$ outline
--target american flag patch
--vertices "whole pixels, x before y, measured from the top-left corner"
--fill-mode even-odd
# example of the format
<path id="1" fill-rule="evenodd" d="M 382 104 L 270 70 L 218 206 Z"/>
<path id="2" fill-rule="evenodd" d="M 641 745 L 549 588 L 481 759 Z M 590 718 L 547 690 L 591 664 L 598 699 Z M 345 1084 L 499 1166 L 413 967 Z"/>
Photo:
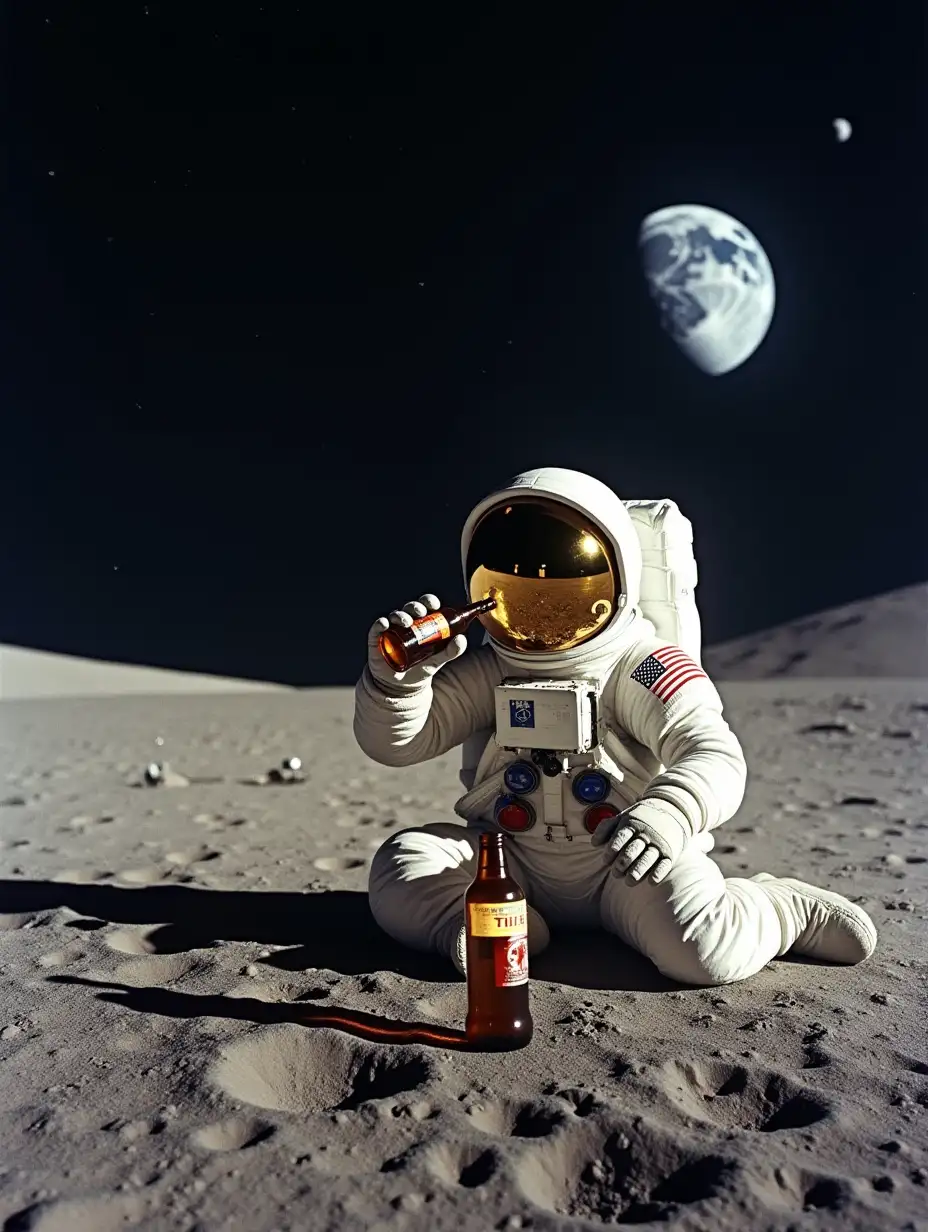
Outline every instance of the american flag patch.
<path id="1" fill-rule="evenodd" d="M 666 705 L 675 694 L 686 684 L 694 680 L 708 678 L 699 666 L 680 648 L 668 645 L 647 656 L 631 673 L 631 678 L 652 692 Z"/>

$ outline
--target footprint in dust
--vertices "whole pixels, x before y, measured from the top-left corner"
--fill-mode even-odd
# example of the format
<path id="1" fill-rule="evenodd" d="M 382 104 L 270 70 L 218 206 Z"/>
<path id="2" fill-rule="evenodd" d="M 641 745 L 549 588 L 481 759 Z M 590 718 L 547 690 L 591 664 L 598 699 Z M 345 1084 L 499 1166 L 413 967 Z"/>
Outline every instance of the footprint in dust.
<path id="1" fill-rule="evenodd" d="M 179 926 L 171 924 L 163 924 L 144 928 L 126 928 L 117 930 L 107 935 L 105 941 L 109 948 L 119 953 L 134 955 L 163 954 L 174 954 L 201 949 L 217 948 L 216 941 L 205 936 L 194 934 Z"/>
<path id="2" fill-rule="evenodd" d="M 670 1061 L 661 1068 L 661 1085 L 666 1096 L 684 1113 L 719 1127 L 767 1133 L 805 1128 L 833 1116 L 830 1104 L 817 1093 L 804 1090 L 784 1076 L 758 1068 L 731 1064 L 720 1059 L 684 1062 Z"/>
<path id="3" fill-rule="evenodd" d="M 145 957 L 120 964 L 112 974 L 115 981 L 130 987 L 143 988 L 162 987 L 179 981 L 197 969 L 206 965 L 202 960 L 192 955 L 175 954 Z"/>
<path id="4" fill-rule="evenodd" d="M 191 1134 L 190 1139 L 192 1145 L 208 1151 L 229 1151 L 246 1149 L 265 1141 L 275 1133 L 275 1127 L 263 1121 L 232 1116 L 221 1121 L 201 1127 Z"/>
<path id="5" fill-rule="evenodd" d="M 363 867 L 365 863 L 364 859 L 338 856 L 319 857 L 313 861 L 313 866 L 321 871 L 342 872 L 353 870 Z"/>
<path id="6" fill-rule="evenodd" d="M 739 1167 L 735 1161 L 716 1154 L 702 1154 L 695 1146 L 639 1117 L 634 1126 L 613 1120 L 611 1125 L 588 1120 L 574 1124 L 569 1132 L 549 1138 L 522 1157 L 515 1166 L 518 1187 L 524 1197 L 542 1209 L 558 1214 L 604 1223 L 633 1224 L 667 1220 L 680 1207 L 711 1200 L 730 1187 Z"/>
<path id="7" fill-rule="evenodd" d="M 423 1161 L 426 1168 L 436 1179 L 450 1185 L 471 1189 L 479 1188 L 492 1179 L 499 1169 L 499 1158 L 493 1150 L 459 1142 L 444 1142 L 433 1144 L 423 1155 Z"/>
<path id="8" fill-rule="evenodd" d="M 522 1104 L 510 1101 L 476 1103 L 467 1108 L 467 1114 L 474 1125 L 484 1133 L 495 1135 L 528 1138 L 538 1138 L 553 1133 L 558 1126 L 564 1123 L 565 1117 L 563 1111 L 546 1107 L 540 1103 Z"/>
<path id="9" fill-rule="evenodd" d="M 426 1054 L 386 1047 L 374 1048 L 324 1027 L 309 1033 L 294 1025 L 287 1024 L 264 1029 L 227 1044 L 209 1071 L 210 1081 L 232 1098 L 259 1108 L 304 1114 L 338 1110 L 355 1110 L 368 1101 L 392 1098 L 407 1092 L 417 1092 L 434 1078 L 433 1060 Z"/>

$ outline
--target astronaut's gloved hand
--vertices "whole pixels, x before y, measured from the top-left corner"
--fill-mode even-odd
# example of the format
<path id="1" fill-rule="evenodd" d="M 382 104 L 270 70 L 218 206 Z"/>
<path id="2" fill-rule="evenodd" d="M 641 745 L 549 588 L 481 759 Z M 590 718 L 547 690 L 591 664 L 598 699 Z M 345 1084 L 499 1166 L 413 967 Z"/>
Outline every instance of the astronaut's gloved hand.
<path id="1" fill-rule="evenodd" d="M 378 642 L 379 636 L 392 624 L 401 628 L 409 628 L 415 620 L 439 609 L 441 604 L 434 594 L 423 594 L 419 600 L 406 603 L 403 608 L 391 612 L 389 617 L 379 617 L 370 628 L 368 635 L 368 668 L 375 681 L 389 689 L 395 685 L 420 686 L 444 665 L 463 654 L 467 647 L 467 639 L 462 633 L 451 638 L 443 649 L 424 662 L 416 665 L 405 672 L 395 672 L 381 653 Z"/>
<path id="2" fill-rule="evenodd" d="M 671 804 L 658 800 L 645 799 L 636 803 L 612 820 L 601 823 L 593 833 L 592 846 L 605 846 L 607 860 L 614 861 L 613 876 L 626 876 L 634 884 L 648 875 L 654 884 L 663 881 L 681 854 L 689 837 L 688 831 Z"/>

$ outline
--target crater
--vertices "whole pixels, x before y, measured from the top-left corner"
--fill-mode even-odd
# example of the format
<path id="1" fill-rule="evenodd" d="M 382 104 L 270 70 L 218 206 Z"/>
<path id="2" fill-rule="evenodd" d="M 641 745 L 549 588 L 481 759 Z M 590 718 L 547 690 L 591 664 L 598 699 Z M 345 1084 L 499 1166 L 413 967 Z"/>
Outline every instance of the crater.
<path id="1" fill-rule="evenodd" d="M 316 869 L 329 872 L 342 872 L 354 870 L 363 867 L 365 863 L 364 859 L 339 856 L 328 856 L 315 859 L 312 863 Z"/>
<path id="2" fill-rule="evenodd" d="M 609 1224 L 639 1224 L 670 1219 L 679 1208 L 715 1199 L 731 1182 L 738 1165 L 718 1154 L 704 1154 L 695 1146 L 658 1128 L 655 1124 L 636 1118 L 636 1126 L 620 1126 L 614 1119 L 610 1128 L 588 1121 L 565 1134 L 554 1136 L 518 1161 L 516 1169 L 517 1184 L 523 1196 L 536 1205 L 555 1214 Z"/>
<path id="3" fill-rule="evenodd" d="M 822 1177 L 812 1182 L 803 1194 L 803 1210 L 824 1210 L 839 1211 L 845 1207 L 852 1195 L 849 1184 L 845 1181 L 833 1178 Z"/>
<path id="4" fill-rule="evenodd" d="M 482 1104 L 478 1103 L 468 1107 L 467 1113 L 473 1124 L 484 1133 L 500 1136 L 508 1136 L 522 1138 L 536 1138 L 548 1136 L 565 1120 L 564 1114 L 559 1110 L 549 1108 L 539 1103 L 521 1104 L 509 1101 Z"/>
<path id="5" fill-rule="evenodd" d="M 120 964 L 113 973 L 114 981 L 131 987 L 145 988 L 165 986 L 182 979 L 202 964 L 193 955 L 181 955 L 171 955 L 144 957 L 133 961 Z"/>
<path id="6" fill-rule="evenodd" d="M 719 1059 L 687 1062 L 669 1062 L 662 1069 L 662 1086 L 668 1097 L 686 1114 L 720 1127 L 768 1133 L 806 1128 L 832 1116 L 831 1106 L 819 1095 L 803 1089 L 783 1076 L 769 1071 L 730 1064 Z"/>
<path id="7" fill-rule="evenodd" d="M 210 1080 L 233 1098 L 259 1108 L 305 1114 L 340 1109 L 353 1110 L 368 1101 L 390 1098 L 419 1089 L 434 1077 L 432 1061 L 424 1054 L 403 1047 L 374 1049 L 323 1027 L 310 1032 L 290 1023 L 259 1030 L 227 1045 L 211 1068 Z"/>
<path id="8" fill-rule="evenodd" d="M 126 883 L 136 885 L 151 885 L 163 881 L 167 875 L 165 871 L 155 866 L 138 867 L 117 872 L 117 878 Z"/>
<path id="9" fill-rule="evenodd" d="M 275 1133 L 275 1127 L 265 1122 L 233 1116 L 200 1128 L 192 1133 L 190 1139 L 193 1145 L 209 1151 L 230 1151 L 246 1149 L 267 1140 Z"/>
<path id="10" fill-rule="evenodd" d="M 485 1184 L 496 1174 L 499 1162 L 495 1153 L 491 1150 L 460 1143 L 440 1142 L 429 1149 L 424 1156 L 425 1165 L 433 1176 L 444 1183 L 470 1189 L 478 1188 Z"/>
<path id="11" fill-rule="evenodd" d="M 158 954 L 175 954 L 198 949 L 215 948 L 216 942 L 204 936 L 198 936 L 177 925 L 166 924 L 153 926 L 146 928 L 126 928 L 117 930 L 107 935 L 105 940 L 108 947 L 116 952 L 135 955 Z"/>
<path id="12" fill-rule="evenodd" d="M 213 861 L 220 858 L 221 852 L 202 847 L 168 852 L 165 856 L 166 861 L 176 866 L 184 867 L 194 864 Z"/>

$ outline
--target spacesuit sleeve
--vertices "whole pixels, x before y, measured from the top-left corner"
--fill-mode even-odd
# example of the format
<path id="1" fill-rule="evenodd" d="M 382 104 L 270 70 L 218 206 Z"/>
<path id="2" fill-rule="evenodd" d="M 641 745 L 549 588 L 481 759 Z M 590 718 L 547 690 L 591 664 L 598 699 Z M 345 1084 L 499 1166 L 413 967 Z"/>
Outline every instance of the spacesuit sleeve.
<path id="1" fill-rule="evenodd" d="M 666 769 L 652 779 L 641 797 L 670 804 L 691 835 L 712 830 L 732 817 L 743 802 L 746 782 L 746 764 L 740 743 L 723 716 L 723 703 L 714 685 L 699 665 L 677 647 L 651 641 L 637 645 L 621 664 L 615 691 L 616 717 L 620 726 L 655 755 Z"/>
<path id="2" fill-rule="evenodd" d="M 495 688 L 502 676 L 492 648 L 481 647 L 450 662 L 428 679 L 413 686 L 398 684 L 385 686 L 376 681 L 367 666 L 355 688 L 354 734 L 361 749 L 378 764 L 396 767 L 415 765 L 438 757 L 461 744 L 478 730 L 495 727 Z"/>

